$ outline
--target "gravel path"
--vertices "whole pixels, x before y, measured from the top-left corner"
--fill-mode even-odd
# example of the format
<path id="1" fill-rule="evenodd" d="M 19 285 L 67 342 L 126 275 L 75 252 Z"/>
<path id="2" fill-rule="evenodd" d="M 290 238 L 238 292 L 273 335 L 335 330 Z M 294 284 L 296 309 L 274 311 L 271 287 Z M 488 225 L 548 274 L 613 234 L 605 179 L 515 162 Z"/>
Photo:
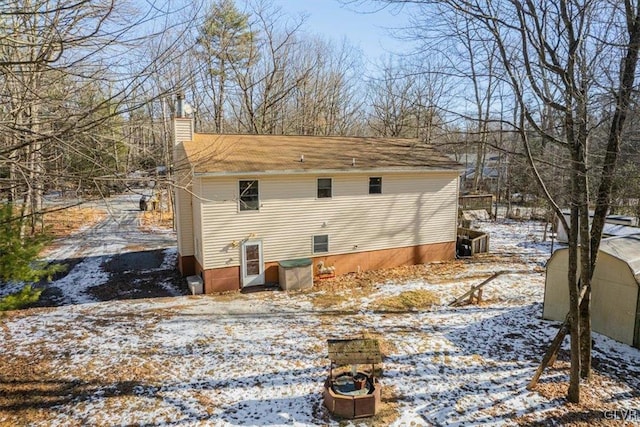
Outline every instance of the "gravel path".
<path id="1" fill-rule="evenodd" d="M 169 230 L 144 230 L 140 226 L 139 194 L 125 194 L 108 199 L 98 208 L 103 208 L 107 213 L 105 219 L 93 226 L 81 230 L 67 237 L 55 241 L 47 256 L 48 260 L 66 265 L 66 271 L 56 276 L 53 282 L 47 283 L 38 305 L 43 306 L 55 306 L 96 302 L 121 299 L 159 297 L 185 295 L 187 291 L 182 279 L 175 268 L 176 254 L 176 240 L 175 233 Z"/>

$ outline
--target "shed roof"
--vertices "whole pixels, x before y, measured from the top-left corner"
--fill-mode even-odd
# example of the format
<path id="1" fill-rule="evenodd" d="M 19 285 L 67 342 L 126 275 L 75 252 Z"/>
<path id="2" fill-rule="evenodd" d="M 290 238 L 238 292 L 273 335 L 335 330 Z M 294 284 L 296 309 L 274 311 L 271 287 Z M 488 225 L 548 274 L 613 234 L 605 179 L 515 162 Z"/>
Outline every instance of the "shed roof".
<path id="1" fill-rule="evenodd" d="M 608 238 L 601 241 L 600 248 L 601 251 L 621 260 L 627 264 L 635 277 L 637 283 L 640 284 L 640 234 L 636 234 L 632 235 L 627 235 Z"/>
<path id="2" fill-rule="evenodd" d="M 246 172 L 258 173 L 279 172 L 307 172 L 315 170 L 359 171 L 374 170 L 418 170 L 461 171 L 463 166 L 429 146 L 410 139 L 387 138 L 302 136 L 194 134 L 193 141 L 183 142 L 186 157 L 196 174 L 228 174 Z"/>
<path id="3" fill-rule="evenodd" d="M 603 227 L 603 236 L 612 237 L 620 237 L 630 235 L 635 235 L 640 233 L 640 228 L 627 225 L 610 223 L 605 223 Z"/>

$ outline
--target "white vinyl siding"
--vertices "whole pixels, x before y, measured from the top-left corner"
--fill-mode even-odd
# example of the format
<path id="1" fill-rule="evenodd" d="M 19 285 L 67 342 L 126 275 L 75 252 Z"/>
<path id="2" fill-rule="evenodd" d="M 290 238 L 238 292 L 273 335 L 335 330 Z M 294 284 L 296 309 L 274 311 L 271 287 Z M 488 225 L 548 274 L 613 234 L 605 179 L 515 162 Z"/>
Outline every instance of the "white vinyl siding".
<path id="1" fill-rule="evenodd" d="M 174 209 L 176 217 L 177 239 L 178 253 L 182 256 L 190 256 L 194 255 L 194 227 L 192 205 L 192 183 L 189 173 L 185 170 L 178 170 L 175 175 L 177 184 L 174 188 L 174 197 L 175 205 Z M 181 145 L 176 147 L 174 154 L 174 158 L 179 159 L 184 159 L 184 151 Z"/>
<path id="2" fill-rule="evenodd" d="M 174 123 L 174 144 L 179 144 L 180 142 L 189 141 L 193 140 L 193 122 L 191 119 L 181 118 L 176 118 L 173 123 Z"/>
<path id="3" fill-rule="evenodd" d="M 191 196 L 192 204 L 193 230 L 194 236 L 196 237 L 194 243 L 194 254 L 197 261 L 202 265 L 203 261 L 202 238 L 200 237 L 202 232 L 202 201 L 197 197 Z M 202 181 L 199 179 L 194 179 L 193 186 L 193 194 L 201 194 Z"/>
<path id="4" fill-rule="evenodd" d="M 175 199 L 177 218 L 178 251 L 181 256 L 189 256 L 194 254 L 194 245 L 193 222 L 191 206 L 191 196 L 185 189 L 176 189 Z"/>
<path id="5" fill-rule="evenodd" d="M 384 194 L 369 197 L 369 175 L 335 175 L 332 183 L 333 199 L 317 200 L 317 176 L 309 175 L 260 176 L 261 209 L 253 215 L 246 215 L 237 210 L 238 180 L 233 178 L 202 178 L 202 220 L 203 268 L 208 269 L 240 264 L 240 252 L 237 243 L 250 238 L 263 239 L 264 261 L 268 262 L 313 256 L 312 235 L 330 235 L 330 255 L 357 252 L 456 241 L 457 192 L 458 178 L 456 173 L 384 174 Z"/>

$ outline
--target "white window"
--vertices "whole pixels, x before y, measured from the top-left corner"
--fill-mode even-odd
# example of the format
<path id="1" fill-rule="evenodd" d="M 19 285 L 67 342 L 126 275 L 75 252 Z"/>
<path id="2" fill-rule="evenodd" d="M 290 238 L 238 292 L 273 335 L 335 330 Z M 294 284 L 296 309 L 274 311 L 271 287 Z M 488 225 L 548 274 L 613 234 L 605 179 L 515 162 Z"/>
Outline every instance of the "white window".
<path id="1" fill-rule="evenodd" d="M 319 253 L 328 252 L 329 250 L 329 236 L 327 235 L 315 235 L 317 236 L 313 236 L 313 253 Z"/>
<path id="2" fill-rule="evenodd" d="M 381 194 L 382 192 L 382 177 L 370 177 L 369 180 L 369 194 Z"/>
<path id="3" fill-rule="evenodd" d="M 317 198 L 332 198 L 332 178 L 317 178 Z"/>
<path id="4" fill-rule="evenodd" d="M 259 198 L 259 184 L 257 180 L 239 180 L 239 207 L 240 211 L 259 210 L 260 203 Z"/>

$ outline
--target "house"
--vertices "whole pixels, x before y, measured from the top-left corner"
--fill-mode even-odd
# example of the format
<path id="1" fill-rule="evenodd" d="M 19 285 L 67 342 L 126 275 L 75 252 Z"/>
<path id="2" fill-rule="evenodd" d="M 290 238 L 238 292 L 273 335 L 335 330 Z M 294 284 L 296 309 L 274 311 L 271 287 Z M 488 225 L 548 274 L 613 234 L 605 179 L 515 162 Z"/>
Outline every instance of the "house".
<path id="1" fill-rule="evenodd" d="M 635 218 L 621 215 L 607 215 L 605 218 L 605 223 L 603 227 L 603 237 L 606 238 L 617 236 L 631 235 L 640 233 L 640 228 L 634 226 L 635 224 Z M 568 243 L 568 235 L 564 227 L 560 218 L 556 218 L 557 240 L 562 243 Z M 564 210 L 562 213 L 567 223 L 570 223 L 570 211 Z M 589 211 L 589 224 L 591 224 L 594 215 L 594 211 Z"/>
<path id="2" fill-rule="evenodd" d="M 261 135 L 227 135 L 194 133 L 192 120 L 178 117 L 174 123 L 175 146 L 174 173 L 176 177 L 175 207 L 178 241 L 178 265 L 182 274 L 202 276 L 205 293 L 235 290 L 248 286 L 278 282 L 278 262 L 309 257 L 314 263 L 315 272 L 319 261 L 339 274 L 455 258 L 457 202 L 461 165 L 416 141 L 384 138 L 328 137 Z"/>
<path id="3" fill-rule="evenodd" d="M 496 193 L 498 190 L 498 184 L 501 174 L 504 175 L 503 167 L 499 153 L 487 152 L 483 156 L 481 169 L 477 169 L 480 171 L 480 185 L 482 190 L 491 193 Z M 460 161 L 464 163 L 464 172 L 462 178 L 462 188 L 466 191 L 478 191 L 473 186 L 475 180 L 477 167 L 478 155 L 473 153 L 466 153 L 460 157 Z"/>
<path id="4" fill-rule="evenodd" d="M 640 349 L 640 234 L 607 238 L 602 240 L 592 283 L 592 327 L 594 331 Z M 568 311 L 568 293 L 567 277 L 568 265 L 568 247 L 554 252 L 547 265 L 543 311 L 543 318 L 563 322 Z"/>

